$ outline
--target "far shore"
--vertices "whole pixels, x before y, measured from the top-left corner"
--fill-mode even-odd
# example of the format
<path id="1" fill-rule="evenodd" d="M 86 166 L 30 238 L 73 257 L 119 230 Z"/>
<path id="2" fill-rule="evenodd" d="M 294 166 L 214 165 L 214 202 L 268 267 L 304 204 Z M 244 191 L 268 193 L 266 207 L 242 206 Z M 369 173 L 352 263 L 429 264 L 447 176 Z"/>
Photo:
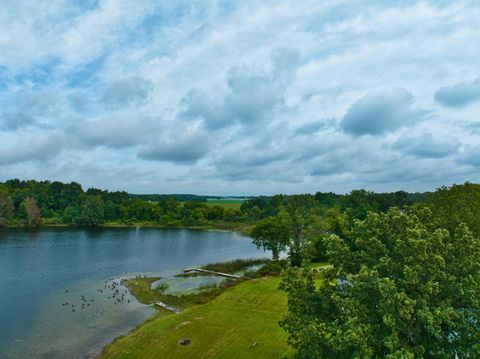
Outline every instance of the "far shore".
<path id="1" fill-rule="evenodd" d="M 124 223 L 115 223 L 113 222 L 96 225 L 98 226 L 83 226 L 74 224 L 52 223 L 45 223 L 35 227 L 28 227 L 28 225 L 22 224 L 0 226 L 0 229 L 32 229 L 34 230 L 46 228 L 81 228 L 90 229 L 113 228 L 146 228 L 169 229 L 185 229 L 211 231 L 235 232 L 249 237 L 253 224 L 249 223 L 233 222 L 212 223 L 210 224 L 189 226 L 185 225 L 172 226 L 153 223 L 134 223 L 130 224 Z"/>

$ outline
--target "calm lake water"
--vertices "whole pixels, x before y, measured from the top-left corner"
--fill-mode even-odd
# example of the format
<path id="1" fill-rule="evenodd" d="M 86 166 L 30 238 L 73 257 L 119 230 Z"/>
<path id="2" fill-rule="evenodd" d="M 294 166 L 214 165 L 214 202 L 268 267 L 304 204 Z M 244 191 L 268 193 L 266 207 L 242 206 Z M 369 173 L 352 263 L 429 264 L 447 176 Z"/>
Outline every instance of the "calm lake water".
<path id="1" fill-rule="evenodd" d="M 230 232 L 128 228 L 124 229 L 45 229 L 33 232 L 25 230 L 0 230 L 0 358 L 86 358 L 95 356 L 103 346 L 118 336 L 126 333 L 149 317 L 155 310 L 151 307 L 140 304 L 122 287 L 116 287 L 125 298 L 120 303 L 112 297 L 111 283 L 125 277 L 142 274 L 169 277 L 186 267 L 239 258 L 265 257 L 264 253 L 256 249 L 249 238 Z"/>

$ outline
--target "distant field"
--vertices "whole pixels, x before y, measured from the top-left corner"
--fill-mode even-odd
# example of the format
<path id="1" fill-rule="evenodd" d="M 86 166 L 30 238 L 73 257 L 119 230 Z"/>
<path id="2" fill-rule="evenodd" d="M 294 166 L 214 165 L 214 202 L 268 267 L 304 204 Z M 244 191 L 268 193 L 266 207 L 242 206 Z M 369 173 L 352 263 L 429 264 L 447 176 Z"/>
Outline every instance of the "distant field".
<path id="1" fill-rule="evenodd" d="M 280 278 L 261 278 L 244 282 L 229 289 L 207 304 L 195 306 L 185 310 L 178 315 L 172 314 L 151 321 L 145 324 L 128 336 L 120 339 L 106 348 L 100 358 L 243 358 L 270 358 L 293 357 L 293 350 L 287 343 L 286 333 L 279 327 L 278 323 L 286 309 L 287 301 L 285 293 L 278 289 Z M 191 344 L 187 346 L 181 346 L 178 341 L 182 338 L 191 338 Z"/>
<path id="2" fill-rule="evenodd" d="M 206 203 L 208 205 L 219 205 L 227 208 L 240 209 L 241 204 L 245 201 L 241 199 L 208 199 Z"/>

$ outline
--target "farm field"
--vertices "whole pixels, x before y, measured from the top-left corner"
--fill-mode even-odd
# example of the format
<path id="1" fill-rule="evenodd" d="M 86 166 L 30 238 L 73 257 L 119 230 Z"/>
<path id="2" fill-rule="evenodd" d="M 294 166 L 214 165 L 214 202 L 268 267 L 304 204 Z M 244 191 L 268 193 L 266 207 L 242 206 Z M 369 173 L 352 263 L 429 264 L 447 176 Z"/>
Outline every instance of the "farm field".
<path id="1" fill-rule="evenodd" d="M 204 204 L 209 205 L 218 205 L 222 206 L 226 208 L 238 209 L 239 210 L 241 205 L 244 201 L 245 200 L 237 199 L 208 199 L 206 203 Z"/>

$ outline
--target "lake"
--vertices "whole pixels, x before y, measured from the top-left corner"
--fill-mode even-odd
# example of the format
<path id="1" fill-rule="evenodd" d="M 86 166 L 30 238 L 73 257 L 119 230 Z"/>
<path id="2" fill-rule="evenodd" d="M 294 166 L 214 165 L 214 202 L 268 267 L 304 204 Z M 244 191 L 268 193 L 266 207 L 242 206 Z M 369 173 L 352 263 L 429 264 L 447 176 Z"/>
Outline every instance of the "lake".
<path id="1" fill-rule="evenodd" d="M 139 275 L 170 277 L 187 267 L 240 258 L 254 258 L 265 257 L 265 253 L 256 249 L 249 238 L 233 232 L 203 231 L 180 229 L 123 228 L 119 229 L 79 229 L 53 228 L 34 231 L 16 229 L 0 231 L 0 358 L 83 358 L 94 357 L 104 345 L 135 327 L 154 313 L 154 308 L 139 303 L 128 293 L 124 293 L 125 288 L 119 287 L 120 291 L 126 297 L 120 302 L 113 299 L 109 287 L 112 281 L 119 281 L 121 277 L 127 277 Z"/>

